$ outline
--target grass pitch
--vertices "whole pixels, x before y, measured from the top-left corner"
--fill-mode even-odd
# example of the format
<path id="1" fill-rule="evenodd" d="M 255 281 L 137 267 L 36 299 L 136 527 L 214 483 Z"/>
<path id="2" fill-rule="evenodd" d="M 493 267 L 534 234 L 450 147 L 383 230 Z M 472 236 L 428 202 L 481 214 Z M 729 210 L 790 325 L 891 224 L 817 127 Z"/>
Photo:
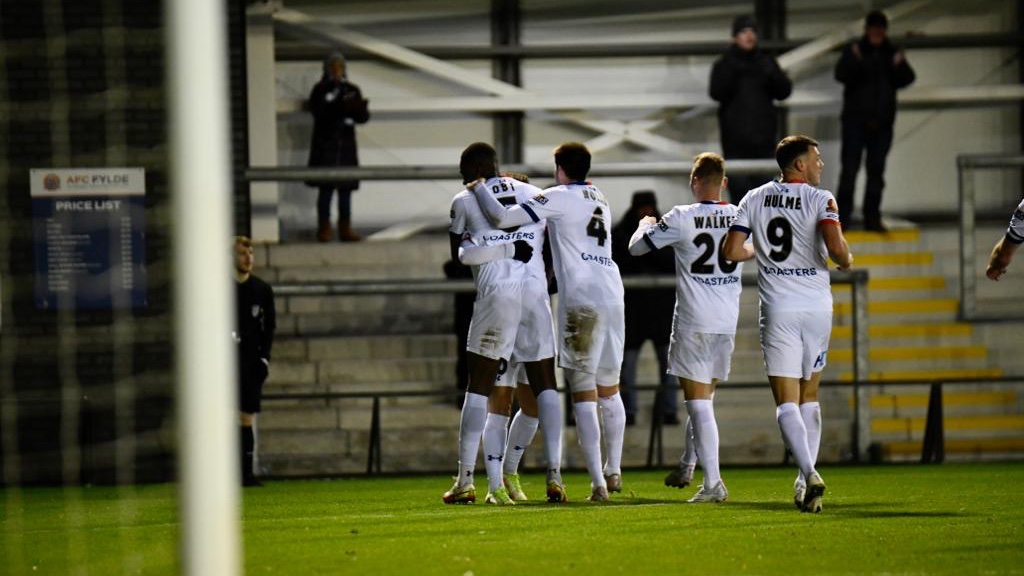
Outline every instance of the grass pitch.
<path id="1" fill-rule="evenodd" d="M 431 477 L 275 482 L 244 492 L 243 528 L 246 573 L 282 575 L 347 574 L 543 575 L 548 574 L 787 574 L 1024 574 L 1024 464 L 961 465 L 821 468 L 829 487 L 821 515 L 799 513 L 791 503 L 793 469 L 726 469 L 723 474 L 731 496 L 725 504 L 685 505 L 697 487 L 678 490 L 662 486 L 664 472 L 626 471 L 623 492 L 604 505 L 584 502 L 590 486 L 585 475 L 566 475 L 570 503 L 552 506 L 543 502 L 543 476 L 524 474 L 524 490 L 539 499 L 506 509 L 482 504 L 486 480 L 479 476 L 478 504 L 461 506 L 442 505 L 440 495 L 452 482 L 446 477 Z M 14 489 L 3 491 L 0 574 L 177 574 L 177 513 L 173 485 L 124 488 Z"/>

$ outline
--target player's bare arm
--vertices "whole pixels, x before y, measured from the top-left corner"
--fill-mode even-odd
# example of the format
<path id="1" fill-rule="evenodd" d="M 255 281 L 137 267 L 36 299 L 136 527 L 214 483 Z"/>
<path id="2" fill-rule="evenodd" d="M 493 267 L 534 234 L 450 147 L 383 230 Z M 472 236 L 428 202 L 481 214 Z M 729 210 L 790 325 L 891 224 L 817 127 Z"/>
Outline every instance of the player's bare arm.
<path id="1" fill-rule="evenodd" d="M 998 281 L 1006 272 L 1019 245 L 1015 243 L 1007 241 L 1007 237 L 1003 236 L 994 247 L 989 260 L 985 273 L 988 278 L 994 281 Z"/>
<path id="2" fill-rule="evenodd" d="M 819 224 L 819 228 L 822 234 L 828 253 L 831 258 L 838 266 L 838 270 L 847 270 L 851 268 L 853 263 L 853 257 L 848 244 L 839 225 L 830 220 Z"/>
<path id="3" fill-rule="evenodd" d="M 507 207 L 502 205 L 484 185 L 484 179 L 478 179 L 466 185 L 467 189 L 473 192 L 481 209 L 492 224 L 498 228 L 508 228 L 528 224 L 534 222 L 533 217 L 520 206 L 516 205 Z"/>
<path id="4" fill-rule="evenodd" d="M 754 258 L 755 254 L 754 249 L 752 244 L 746 242 L 749 234 L 740 230 L 729 230 L 723 248 L 723 252 L 726 259 L 733 262 L 743 262 Z"/>

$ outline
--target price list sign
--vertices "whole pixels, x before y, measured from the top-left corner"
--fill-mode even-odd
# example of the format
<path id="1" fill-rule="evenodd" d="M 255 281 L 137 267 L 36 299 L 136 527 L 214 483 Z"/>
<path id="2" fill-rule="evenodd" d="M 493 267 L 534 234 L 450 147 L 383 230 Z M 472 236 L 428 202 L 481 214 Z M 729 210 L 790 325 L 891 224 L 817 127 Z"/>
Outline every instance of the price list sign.
<path id="1" fill-rule="evenodd" d="M 38 308 L 45 309 L 71 307 L 97 309 L 146 307 L 145 226 L 145 174 L 142 168 L 104 168 L 100 169 L 30 169 L 35 268 L 35 299 Z"/>

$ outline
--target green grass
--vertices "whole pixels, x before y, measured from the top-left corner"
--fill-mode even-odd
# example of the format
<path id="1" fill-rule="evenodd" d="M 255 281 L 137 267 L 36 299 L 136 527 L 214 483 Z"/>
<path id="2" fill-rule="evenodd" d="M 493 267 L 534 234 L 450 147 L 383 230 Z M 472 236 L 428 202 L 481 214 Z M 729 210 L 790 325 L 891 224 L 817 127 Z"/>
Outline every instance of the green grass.
<path id="1" fill-rule="evenodd" d="M 624 493 L 605 505 L 582 501 L 589 491 L 586 477 L 574 474 L 566 477 L 571 502 L 560 506 L 531 501 L 513 508 L 500 508 L 481 504 L 445 507 L 439 499 L 451 480 L 435 477 L 276 482 L 244 492 L 243 525 L 247 574 L 411 574 L 482 575 L 735 574 L 1024 574 L 1024 464 L 822 468 L 829 487 L 822 515 L 801 514 L 791 504 L 791 469 L 728 469 L 724 474 L 731 500 L 721 505 L 685 505 L 693 490 L 673 490 L 660 485 L 664 472 L 626 472 Z M 34 489 L 3 491 L 0 574 L 176 574 L 179 570 L 175 549 L 178 529 L 174 486 L 145 486 L 130 488 Z M 526 493 L 543 497 L 543 477 L 524 475 Z"/>

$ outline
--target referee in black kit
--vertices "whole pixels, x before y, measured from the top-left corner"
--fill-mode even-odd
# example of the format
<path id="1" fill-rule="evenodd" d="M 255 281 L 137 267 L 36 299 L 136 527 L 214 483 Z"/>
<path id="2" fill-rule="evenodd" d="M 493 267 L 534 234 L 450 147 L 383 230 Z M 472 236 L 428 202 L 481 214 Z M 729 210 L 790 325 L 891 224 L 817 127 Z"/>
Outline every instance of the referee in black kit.
<path id="1" fill-rule="evenodd" d="M 254 259 L 251 239 L 244 236 L 236 236 L 234 243 L 237 317 L 236 331 L 232 334 L 238 346 L 241 449 L 241 466 L 243 486 L 260 486 L 253 468 L 255 444 L 254 426 L 255 416 L 260 410 L 262 385 L 268 377 L 271 352 L 276 325 L 276 317 L 273 290 L 267 283 L 252 274 Z"/>

